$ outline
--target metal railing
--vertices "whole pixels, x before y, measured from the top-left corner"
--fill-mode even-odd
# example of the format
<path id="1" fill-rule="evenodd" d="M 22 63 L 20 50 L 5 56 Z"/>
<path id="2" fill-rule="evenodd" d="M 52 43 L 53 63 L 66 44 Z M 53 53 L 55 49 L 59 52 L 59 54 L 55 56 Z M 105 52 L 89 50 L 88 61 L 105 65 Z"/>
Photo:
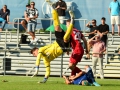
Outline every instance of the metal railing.
<path id="1" fill-rule="evenodd" d="M 17 21 L 18 25 L 17 23 L 17 28 L 13 25 L 13 27 L 17 29 L 17 43 L 16 49 L 20 48 L 19 47 L 19 29 L 20 25 L 18 24 L 20 24 L 20 20 L 26 19 L 24 18 L 14 18 L 13 21 L 13 23 L 16 23 L 16 19 Z M 84 29 L 83 27 L 84 30 L 86 29 L 86 25 L 85 27 L 87 19 L 75 19 L 75 21 L 83 21 L 84 24 L 83 25 Z M 50 20 L 50 25 L 52 25 L 53 19 L 51 18 L 37 18 L 37 20 Z M 52 32 L 50 32 L 50 44 L 52 41 L 51 42 L 52 39 Z M 68 19 L 64 19 L 62 20 L 66 20 Z M 85 32 L 86 31 L 84 31 L 84 32 Z"/>
<path id="2" fill-rule="evenodd" d="M 17 33 L 17 44 L 16 46 L 15 49 L 19 49 L 19 27 L 20 27 L 20 20 L 23 20 L 24 18 L 16 18 L 13 20 L 13 23 L 16 23 L 16 19 L 18 24 L 17 24 L 17 28 L 16 27 L 14 27 L 14 24 L 13 25 L 14 28 L 17 29 L 17 32 L 16 33 Z M 5 32 L 5 54 L 4 54 L 4 58 L 6 58 L 6 53 L 8 50 L 6 49 L 6 44 L 8 44 L 6 43 L 7 40 L 6 39 L 7 39 L 7 34 L 6 33 L 7 33 L 7 31 Z M 83 21 L 84 24 L 83 24 L 84 26 L 83 27 L 84 27 L 84 31 L 83 31 L 85 33 L 86 27 L 85 25 L 87 20 L 87 19 L 74 19 L 79 21 Z M 50 20 L 50 25 L 52 25 L 52 22 L 53 21 L 52 18 L 49 18 L 50 19 L 38 18 L 38 20 Z M 49 35 L 50 35 L 50 43 L 52 43 L 52 32 L 51 31 Z M 63 67 L 63 54 L 61 58 L 61 68 Z M 106 58 L 106 63 L 108 62 L 107 59 L 108 58 L 108 54 L 106 54 L 106 57 L 105 57 Z M 114 38 L 113 36 L 111 36 L 111 41 L 113 42 Z M 62 76 L 62 69 L 61 69 L 61 73 L 60 76 Z M 4 75 L 5 75 L 5 72 L 7 72 L 4 70 Z M 4 59 L 4 63 L 5 63 L 5 59 Z M 111 43 L 111 46 L 113 43 Z M 64 20 L 66 20 L 65 18 Z M 107 51 L 107 53 L 109 52 Z M 3 66 L 5 68 L 5 66 Z M 7 29 L 6 30 L 7 30 Z M 11 36 L 12 37 L 12 36 Z"/>

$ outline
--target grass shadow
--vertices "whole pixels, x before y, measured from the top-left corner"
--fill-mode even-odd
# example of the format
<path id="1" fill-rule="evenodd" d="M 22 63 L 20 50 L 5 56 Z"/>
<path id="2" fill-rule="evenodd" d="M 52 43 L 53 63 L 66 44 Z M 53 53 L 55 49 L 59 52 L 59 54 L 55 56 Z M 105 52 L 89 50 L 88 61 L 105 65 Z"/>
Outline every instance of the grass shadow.
<path id="1" fill-rule="evenodd" d="M 111 86 L 109 87 L 113 86 L 111 87 L 116 86 L 120 86 L 119 82 L 118 84 L 101 84 L 101 86 Z"/>

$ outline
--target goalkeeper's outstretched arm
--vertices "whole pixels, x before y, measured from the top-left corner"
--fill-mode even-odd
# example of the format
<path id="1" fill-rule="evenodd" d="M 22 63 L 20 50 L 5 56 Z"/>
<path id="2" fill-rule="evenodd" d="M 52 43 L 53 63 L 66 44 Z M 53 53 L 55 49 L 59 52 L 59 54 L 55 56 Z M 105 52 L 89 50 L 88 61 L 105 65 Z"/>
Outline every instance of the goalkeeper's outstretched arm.
<path id="1" fill-rule="evenodd" d="M 39 66 L 42 54 L 43 53 L 38 53 L 36 61 L 35 73 L 31 76 L 33 77 L 37 75 L 39 71 Z"/>
<path id="2" fill-rule="evenodd" d="M 32 49 L 31 50 L 31 54 L 33 54 L 33 56 L 37 57 L 36 62 L 36 69 L 35 67 L 36 70 L 32 77 L 33 77 L 38 74 L 40 61 L 42 57 L 42 53 L 38 51 L 40 50 L 39 49 L 35 47 Z"/>

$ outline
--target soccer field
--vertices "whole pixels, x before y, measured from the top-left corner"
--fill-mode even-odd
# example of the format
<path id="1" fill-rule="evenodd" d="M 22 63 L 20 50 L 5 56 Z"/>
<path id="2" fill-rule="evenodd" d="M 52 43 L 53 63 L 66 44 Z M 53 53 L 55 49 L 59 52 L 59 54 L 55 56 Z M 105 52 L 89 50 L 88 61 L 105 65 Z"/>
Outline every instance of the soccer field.
<path id="1" fill-rule="evenodd" d="M 36 82 L 43 79 L 43 77 L 40 77 L 40 76 L 32 78 L 24 76 L 0 76 L 0 90 L 120 90 L 120 80 L 118 79 L 105 79 L 103 80 L 99 79 L 95 80 L 100 84 L 102 85 L 99 87 L 92 86 L 88 86 L 72 85 L 68 85 L 64 84 L 64 80 L 62 78 L 56 77 L 50 77 L 48 81 L 46 81 L 48 82 L 43 84 L 39 84 Z M 7 80 L 9 82 L 3 82 L 3 80 Z"/>

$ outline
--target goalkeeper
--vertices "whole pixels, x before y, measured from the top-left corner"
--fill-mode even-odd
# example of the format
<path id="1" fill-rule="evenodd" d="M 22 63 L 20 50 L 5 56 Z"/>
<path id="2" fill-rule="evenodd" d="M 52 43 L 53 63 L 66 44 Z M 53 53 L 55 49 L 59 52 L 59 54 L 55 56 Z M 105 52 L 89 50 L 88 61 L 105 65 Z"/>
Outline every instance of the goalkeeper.
<path id="1" fill-rule="evenodd" d="M 36 48 L 36 47 L 31 50 L 31 54 L 34 54 L 32 55 L 37 57 L 36 62 L 36 72 L 32 75 L 34 76 L 38 74 L 39 66 L 41 58 L 42 59 L 45 65 L 46 69 L 46 73 L 43 81 L 39 83 L 45 83 L 47 80 L 50 74 L 50 62 L 62 54 L 62 53 L 67 52 L 68 47 L 69 45 L 69 41 L 70 35 L 72 31 L 73 28 L 74 16 L 71 10 L 69 13 L 71 17 L 71 22 L 69 26 L 69 28 L 67 28 L 67 32 L 65 33 L 60 27 L 60 22 L 58 18 L 58 15 L 55 9 L 53 9 L 52 12 L 53 21 L 55 29 L 55 31 L 56 41 L 52 44 L 39 48 L 40 49 Z M 51 2 L 48 2 L 48 3 L 52 5 Z"/>

